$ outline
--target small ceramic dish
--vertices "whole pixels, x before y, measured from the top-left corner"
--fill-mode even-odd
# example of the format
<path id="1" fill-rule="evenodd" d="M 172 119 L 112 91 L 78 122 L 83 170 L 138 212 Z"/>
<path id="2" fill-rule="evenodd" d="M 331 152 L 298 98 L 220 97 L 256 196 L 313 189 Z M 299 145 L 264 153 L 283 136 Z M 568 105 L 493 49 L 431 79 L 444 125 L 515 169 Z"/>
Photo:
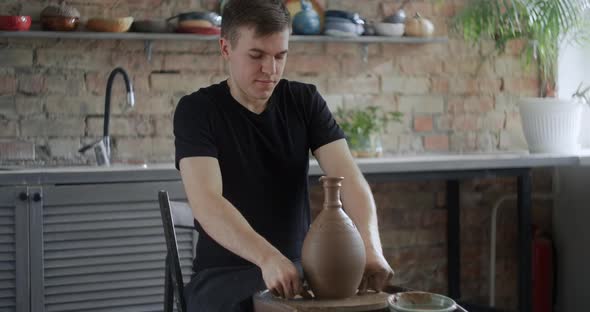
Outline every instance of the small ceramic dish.
<path id="1" fill-rule="evenodd" d="M 376 22 L 378 23 L 374 23 L 375 31 L 377 35 L 381 36 L 398 37 L 403 35 L 405 30 L 405 25 L 401 23 L 395 23 L 397 24 L 390 23 Z"/>
<path id="2" fill-rule="evenodd" d="M 352 23 L 360 25 L 364 25 L 365 23 L 362 19 L 353 20 L 341 17 L 327 16 L 325 18 L 325 22 L 328 23 L 334 23 L 332 22 L 339 23 Z"/>
<path id="3" fill-rule="evenodd" d="M 326 35 L 345 36 L 349 35 L 352 36 L 357 36 L 361 34 L 364 30 L 363 26 L 355 24 L 351 22 L 344 23 L 338 22 L 331 22 L 325 24 L 324 32 Z"/>
<path id="4" fill-rule="evenodd" d="M 175 19 L 178 19 L 178 26 L 189 27 L 210 27 L 210 26 L 200 25 L 201 26 L 185 24 L 183 25 L 180 23 L 189 21 L 200 20 L 209 22 L 211 26 L 221 27 L 221 19 L 222 19 L 220 15 L 214 12 L 208 11 L 195 11 L 193 12 L 188 12 L 179 14 L 166 19 L 169 22 Z"/>
<path id="5" fill-rule="evenodd" d="M 220 35 L 221 32 L 219 27 L 177 27 L 176 30 L 177 33 L 185 33 L 201 35 Z"/>
<path id="6" fill-rule="evenodd" d="M 195 19 L 193 20 L 189 20 L 179 21 L 177 27 L 181 28 L 200 27 L 207 28 L 212 27 L 216 27 L 218 26 L 213 25 L 210 21 L 202 19 Z"/>
<path id="7" fill-rule="evenodd" d="M 13 31 L 26 31 L 30 29 L 32 21 L 30 16 L 0 16 L 0 30 Z"/>
<path id="8" fill-rule="evenodd" d="M 364 22 L 360 17 L 358 13 L 348 11 L 340 10 L 326 10 L 325 12 L 325 16 L 328 17 L 335 17 L 347 19 L 351 21 L 356 24 L 364 24 Z"/>
<path id="9" fill-rule="evenodd" d="M 76 30 L 79 24 L 79 17 L 53 16 L 42 16 L 41 19 L 41 25 L 43 30 L 56 31 L 72 31 Z"/>
<path id="10" fill-rule="evenodd" d="M 87 21 L 86 26 L 88 30 L 99 32 L 127 32 L 130 28 L 132 24 L 134 19 L 133 17 L 111 18 L 100 18 L 92 18 Z"/>
<path id="11" fill-rule="evenodd" d="M 355 23 L 352 20 L 340 17 L 333 17 L 327 16 L 329 17 L 325 17 L 325 22 L 328 23 Z"/>
<path id="12" fill-rule="evenodd" d="M 164 33 L 171 32 L 172 28 L 170 24 L 168 24 L 165 20 L 151 19 L 144 20 L 140 20 L 134 21 L 130 29 L 135 32 L 154 33 Z"/>
<path id="13" fill-rule="evenodd" d="M 408 292 L 404 292 L 398 293 L 388 296 L 388 305 L 391 312 L 449 312 L 454 311 L 458 308 L 455 302 L 451 298 L 441 295 L 432 293 L 415 291 Z"/>
<path id="14" fill-rule="evenodd" d="M 324 35 L 328 36 L 339 37 L 357 37 L 360 35 L 359 34 L 355 32 L 351 32 L 343 31 L 336 29 L 327 29 L 324 31 Z"/>

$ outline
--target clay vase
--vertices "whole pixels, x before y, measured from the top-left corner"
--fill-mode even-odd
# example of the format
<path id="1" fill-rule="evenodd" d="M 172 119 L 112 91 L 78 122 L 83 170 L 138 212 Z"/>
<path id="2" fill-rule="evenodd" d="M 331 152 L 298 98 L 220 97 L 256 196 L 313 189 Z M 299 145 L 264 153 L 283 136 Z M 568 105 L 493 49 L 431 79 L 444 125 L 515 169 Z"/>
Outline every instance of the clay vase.
<path id="1" fill-rule="evenodd" d="M 321 31 L 321 27 L 320 18 L 317 12 L 313 10 L 312 5 L 309 1 L 301 0 L 301 11 L 294 15 L 292 26 L 293 28 L 293 33 L 297 35 L 319 35 Z"/>
<path id="2" fill-rule="evenodd" d="M 320 180 L 325 192 L 323 209 L 313 222 L 304 240 L 302 252 L 302 264 L 305 277 L 316 298 L 321 299 L 340 299 L 350 297 L 356 294 L 359 285 L 365 268 L 366 258 L 364 244 L 359 232 L 353 222 L 344 211 L 340 199 L 340 190 L 343 177 L 328 177 L 322 176 Z"/>

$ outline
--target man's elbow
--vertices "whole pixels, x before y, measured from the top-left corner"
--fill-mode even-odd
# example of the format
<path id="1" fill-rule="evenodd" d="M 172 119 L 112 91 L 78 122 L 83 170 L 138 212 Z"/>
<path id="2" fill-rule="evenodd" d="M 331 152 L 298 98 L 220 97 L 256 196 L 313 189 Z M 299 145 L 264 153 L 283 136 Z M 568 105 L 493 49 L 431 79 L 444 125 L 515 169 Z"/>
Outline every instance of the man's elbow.
<path id="1" fill-rule="evenodd" d="M 201 223 L 205 222 L 209 217 L 210 213 L 215 211 L 214 207 L 219 205 L 219 196 L 215 194 L 208 193 L 202 192 L 204 193 L 194 194 L 193 196 L 189 196 L 189 199 L 194 217 Z"/>

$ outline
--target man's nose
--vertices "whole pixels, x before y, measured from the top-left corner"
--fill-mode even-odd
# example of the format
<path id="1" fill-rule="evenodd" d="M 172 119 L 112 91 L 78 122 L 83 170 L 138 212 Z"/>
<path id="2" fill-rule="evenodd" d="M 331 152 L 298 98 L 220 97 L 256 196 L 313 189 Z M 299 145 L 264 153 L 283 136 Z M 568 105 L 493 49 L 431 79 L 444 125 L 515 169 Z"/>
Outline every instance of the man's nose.
<path id="1" fill-rule="evenodd" d="M 271 57 L 269 58 L 263 62 L 262 69 L 263 73 L 271 75 L 276 73 L 276 69 L 277 63 L 274 57 Z"/>

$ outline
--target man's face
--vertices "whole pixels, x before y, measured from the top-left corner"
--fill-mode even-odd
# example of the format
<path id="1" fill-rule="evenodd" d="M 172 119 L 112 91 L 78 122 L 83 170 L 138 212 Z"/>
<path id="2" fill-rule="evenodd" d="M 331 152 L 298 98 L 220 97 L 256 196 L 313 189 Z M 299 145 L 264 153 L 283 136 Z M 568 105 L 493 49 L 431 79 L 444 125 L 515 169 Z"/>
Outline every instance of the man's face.
<path id="1" fill-rule="evenodd" d="M 223 57 L 229 63 L 230 78 L 237 89 L 241 98 L 247 101 L 265 101 L 269 99 L 276 85 L 281 78 L 286 63 L 289 38 L 289 29 L 263 37 L 257 37 L 253 27 L 242 27 L 238 29 L 239 33 L 239 37 L 233 45 L 223 37 L 220 42 Z"/>

